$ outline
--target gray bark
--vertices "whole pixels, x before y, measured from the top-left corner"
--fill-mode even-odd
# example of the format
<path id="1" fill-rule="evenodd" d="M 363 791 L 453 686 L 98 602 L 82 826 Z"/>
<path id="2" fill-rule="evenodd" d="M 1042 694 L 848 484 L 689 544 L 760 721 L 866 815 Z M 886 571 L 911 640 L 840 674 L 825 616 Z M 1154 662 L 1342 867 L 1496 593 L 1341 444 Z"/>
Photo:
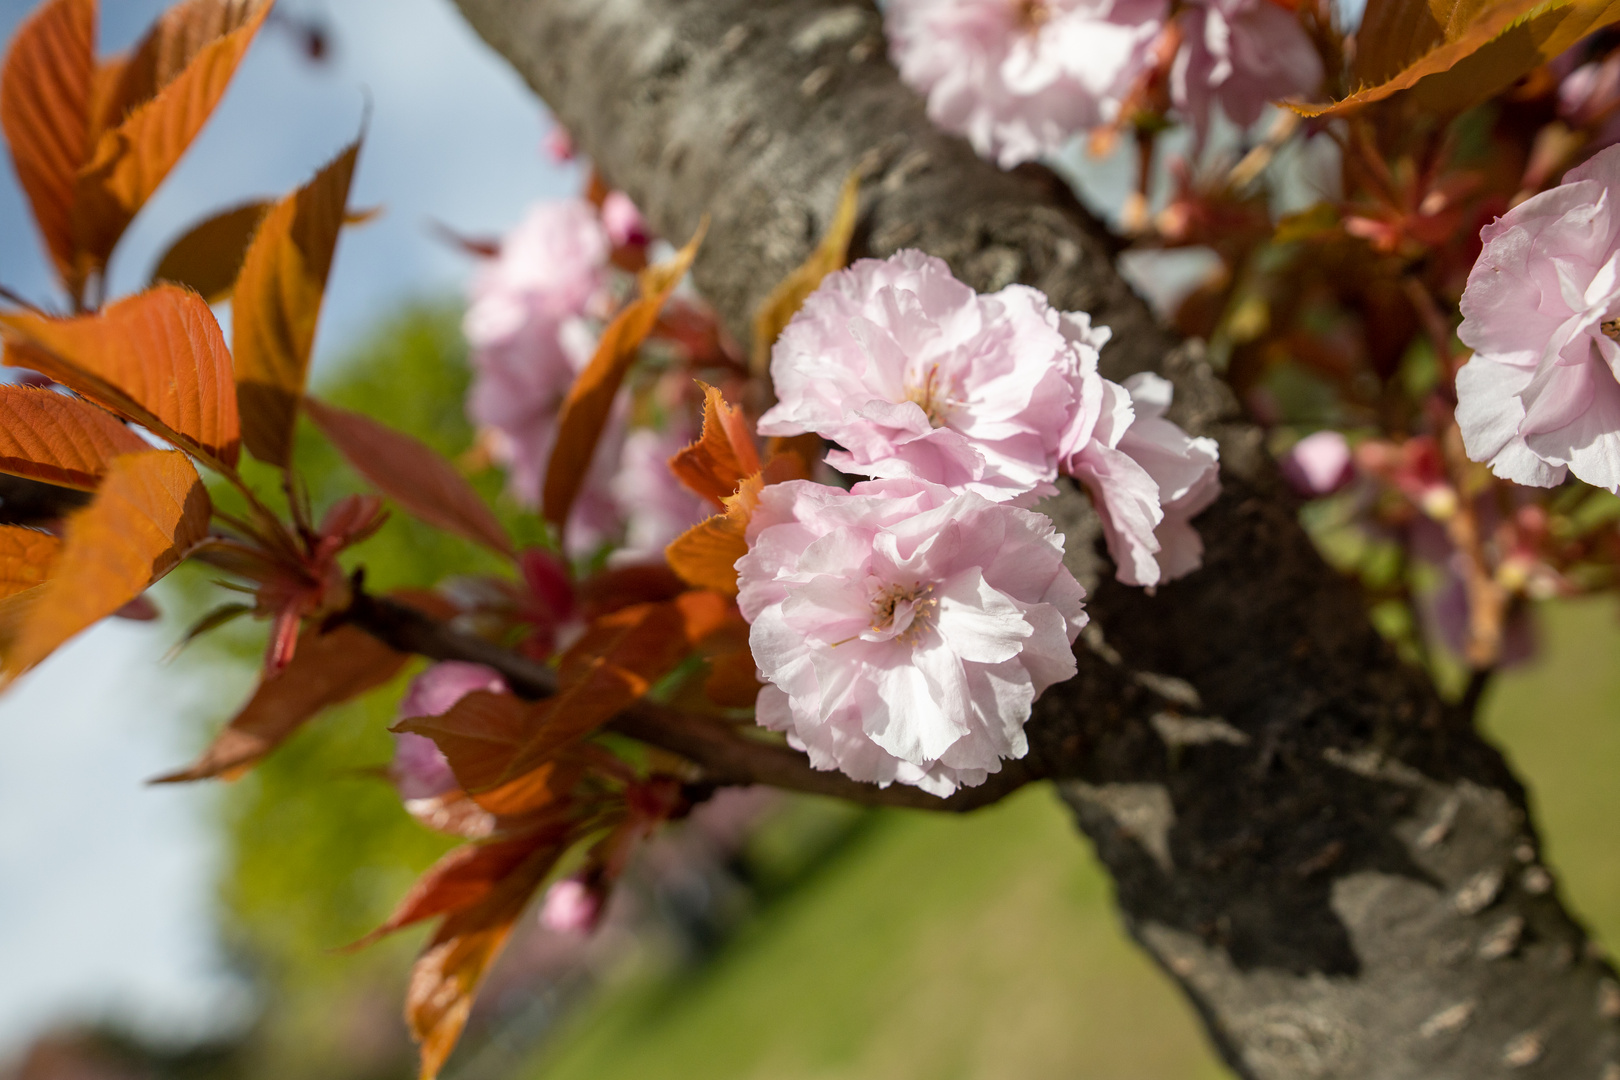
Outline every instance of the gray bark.
<path id="1" fill-rule="evenodd" d="M 1116 333 L 1103 361 L 1112 377 L 1154 368 L 1177 382 L 1176 420 L 1222 440 L 1225 495 L 1198 523 L 1208 546 L 1205 569 L 1152 595 L 1099 575 L 1094 522 L 1072 494 L 1050 508 L 1069 524 L 1095 627 L 1080 678 L 1046 694 L 1032 723 L 1031 769 L 1052 777 L 1115 879 L 1127 928 L 1193 1000 L 1223 1058 L 1243 1077 L 1474 1080 L 1501 1077 L 1620 1080 L 1620 992 L 1611 970 L 1561 903 L 1529 822 L 1523 790 L 1462 709 L 1445 706 L 1424 676 L 1402 666 L 1369 625 L 1358 593 L 1319 560 L 1262 455 L 1259 432 L 1243 422 L 1192 344 L 1175 341 L 1116 273 L 1109 238 L 1053 177 L 1038 168 L 1003 174 L 933 127 L 887 61 L 878 14 L 867 3 L 801 0 L 456 0 L 471 23 L 532 85 L 612 184 L 629 192 L 662 235 L 683 242 L 707 213 L 712 225 L 695 270 L 697 284 L 743 341 L 758 303 L 814 246 L 850 170 L 867 167 L 856 253 L 881 256 L 912 245 L 946 258 L 962 279 L 985 291 L 1016 281 L 1039 287 L 1061 308 L 1087 310 Z"/>

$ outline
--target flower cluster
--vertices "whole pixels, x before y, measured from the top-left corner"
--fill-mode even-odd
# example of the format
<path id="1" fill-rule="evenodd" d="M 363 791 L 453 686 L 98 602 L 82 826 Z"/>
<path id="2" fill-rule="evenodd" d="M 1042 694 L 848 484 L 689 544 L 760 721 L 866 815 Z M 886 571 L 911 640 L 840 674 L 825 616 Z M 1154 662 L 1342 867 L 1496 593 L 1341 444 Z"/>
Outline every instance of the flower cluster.
<path id="1" fill-rule="evenodd" d="M 475 277 L 462 329 L 470 345 L 475 377 L 467 402 L 468 414 L 480 428 L 491 457 L 508 470 L 508 489 L 522 504 L 537 505 L 556 434 L 559 410 L 573 382 L 594 355 L 601 324 L 616 308 L 623 283 L 614 264 L 644 260 L 650 236 L 638 210 L 623 192 L 607 192 L 597 204 L 581 197 L 537 204 Z M 627 547 L 614 555 L 617 561 L 659 557 L 665 544 L 703 516 L 700 502 L 671 481 L 666 469 L 647 470 L 648 451 L 666 456 L 682 443 L 683 428 L 664 432 L 631 426 L 629 400 L 622 395 L 592 463 L 565 537 L 565 547 L 576 556 L 590 555 L 623 527 L 629 535 Z M 661 478 L 657 491 L 649 490 L 647 477 Z"/>
<path id="2" fill-rule="evenodd" d="M 1620 259 L 1620 214 L 1614 204 L 1614 192 L 1620 188 L 1620 146 L 1611 146 L 1566 175 L 1562 185 L 1525 200 L 1483 230 L 1484 247 L 1461 299 L 1462 324 L 1457 334 L 1476 354 L 1457 374 L 1457 418 L 1470 458 L 1488 462 L 1496 475 L 1526 485 L 1551 488 L 1571 473 L 1592 485 L 1620 493 Z"/>
<path id="3" fill-rule="evenodd" d="M 896 780 L 945 796 L 961 784 L 978 785 L 1006 759 L 1028 752 L 1023 729 L 1036 695 L 1076 673 L 1071 646 L 1085 622 L 1082 589 L 1062 564 L 1063 542 L 1046 516 L 910 478 L 859 482 L 850 491 L 799 480 L 765 488 L 748 530 L 750 553 L 739 561 L 739 607 L 752 625 L 750 643 L 756 662 L 769 680 L 758 696 L 757 720 L 808 752 L 814 765 L 885 785 Z"/>
<path id="4" fill-rule="evenodd" d="M 758 431 L 779 437 L 815 433 L 837 445 L 826 461 L 838 470 L 874 477 L 847 490 L 800 481 L 765 488 L 748 528 L 749 554 L 738 562 L 741 611 L 752 625 L 751 648 L 765 681 L 757 709 L 760 723 L 788 733 L 818 764 L 867 781 L 911 783 L 941 794 L 976 783 L 1028 750 L 1022 730 L 1038 693 L 1074 672 L 1070 647 L 1084 620 L 1081 588 L 1062 564 L 1063 543 L 1048 519 L 1027 509 L 1067 471 L 1091 490 L 1123 581 L 1153 585 L 1197 568 L 1202 547 L 1187 521 L 1218 493 L 1216 447 L 1163 419 L 1171 385 L 1151 375 L 1116 385 L 1098 373 L 1099 349 L 1109 338 L 1082 313 L 1060 313 L 1037 291 L 1017 284 L 983 296 L 954 278 L 942 260 L 906 250 L 886 260 L 862 260 L 824 280 L 778 339 L 770 366 L 779 403 L 760 418 Z"/>
<path id="5" fill-rule="evenodd" d="M 887 28 L 894 58 L 904 80 L 927 97 L 929 116 L 944 129 L 967 137 L 980 154 L 1008 167 L 1055 152 L 1077 133 L 1121 122 L 1133 111 L 1154 109 L 1155 86 L 1168 82 L 1169 104 L 1202 135 L 1215 102 L 1240 126 L 1254 122 L 1265 102 L 1314 92 L 1324 80 L 1321 59 L 1294 12 L 1270 0 L 1190 0 L 1173 18 L 1167 0 L 893 0 L 887 8 Z"/>

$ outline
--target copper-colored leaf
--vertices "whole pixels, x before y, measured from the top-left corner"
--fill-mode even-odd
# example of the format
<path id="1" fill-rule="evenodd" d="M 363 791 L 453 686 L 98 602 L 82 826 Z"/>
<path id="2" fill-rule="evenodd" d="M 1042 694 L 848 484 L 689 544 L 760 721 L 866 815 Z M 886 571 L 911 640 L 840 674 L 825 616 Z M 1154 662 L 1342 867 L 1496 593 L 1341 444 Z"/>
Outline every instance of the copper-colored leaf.
<path id="1" fill-rule="evenodd" d="M 505 774 L 518 749 L 528 736 L 532 706 L 509 694 L 477 691 L 466 695 L 442 715 L 407 718 L 392 730 L 414 733 L 432 739 L 447 759 L 459 783 L 470 792 L 495 786 Z"/>
<path id="2" fill-rule="evenodd" d="M 704 684 L 705 695 L 714 704 L 729 708 L 749 708 L 754 706 L 762 685 L 757 678 L 757 665 L 749 649 L 744 647 L 718 655 L 711 662 L 711 670 Z"/>
<path id="3" fill-rule="evenodd" d="M 84 490 L 94 490 L 116 456 L 149 448 L 140 436 L 99 407 L 54 391 L 17 385 L 0 386 L 0 472 Z"/>
<path id="4" fill-rule="evenodd" d="M 725 402 L 718 388 L 705 386 L 705 406 L 701 437 L 670 459 L 669 466 L 674 475 L 694 492 L 708 498 L 718 507 L 723 507 L 725 498 L 733 494 L 744 479 L 759 471 L 761 467 L 751 428 L 741 411 Z"/>
<path id="5" fill-rule="evenodd" d="M 0 525 L 0 598 L 8 598 L 43 584 L 61 546 L 60 539 L 50 534 L 20 526 Z"/>
<path id="6" fill-rule="evenodd" d="M 640 295 L 614 318 L 604 331 L 592 360 L 572 386 L 559 415 L 557 439 L 548 466 L 543 488 L 542 505 L 544 518 L 560 529 L 566 521 L 586 475 L 615 396 L 642 342 L 653 328 L 665 300 L 688 271 L 706 230 L 706 219 L 688 243 L 669 261 L 641 272 Z"/>
<path id="7" fill-rule="evenodd" d="M 509 695 L 478 692 L 467 695 L 442 716 L 407 719 L 395 729 L 431 737 L 448 759 L 459 783 L 487 810 L 502 815 L 529 813 L 547 804 L 571 784 L 577 764 L 568 757 L 566 749 L 648 692 L 652 685 L 692 653 L 695 644 L 722 628 L 734 613 L 732 605 L 716 593 L 686 592 L 672 601 L 632 605 L 595 620 L 582 638 L 563 655 L 559 671 L 560 691 L 553 697 L 527 704 Z"/>
<path id="8" fill-rule="evenodd" d="M 62 549 L 40 596 L 4 657 L 4 670 L 12 676 L 33 667 L 71 637 L 127 604 L 170 570 L 205 537 L 211 510 L 207 493 L 197 473 L 185 455 L 172 451 L 148 450 L 115 458 L 92 503 L 68 518 Z"/>
<path id="9" fill-rule="evenodd" d="M 499 882 L 481 902 L 448 915 L 413 967 L 407 992 L 405 1014 L 413 1036 L 420 1045 L 422 1080 L 434 1080 L 463 1030 L 479 983 L 505 942 L 512 926 L 561 853 L 561 848 L 542 844 L 518 867 Z"/>
<path id="10" fill-rule="evenodd" d="M 255 16 L 260 5 L 250 0 L 185 0 L 162 13 L 131 52 L 103 64 L 103 84 L 98 95 L 92 130 L 97 134 L 122 123 L 131 111 L 148 101 L 179 77 L 202 50 L 221 37 L 247 25 Z"/>
<path id="11" fill-rule="evenodd" d="M 754 317 L 752 363 L 754 374 L 762 376 L 768 372 L 772 346 L 804 302 L 816 289 L 827 275 L 843 268 L 848 260 L 848 252 L 857 220 L 861 170 L 857 169 L 845 179 L 834 214 L 820 243 L 804 262 L 778 284 L 760 305 Z"/>
<path id="12" fill-rule="evenodd" d="M 1431 0 L 1370 0 L 1358 33 L 1354 73 L 1359 89 L 1341 101 L 1320 105 L 1289 104 L 1303 116 L 1337 115 L 1410 89 L 1426 109 L 1452 112 L 1485 100 L 1598 28 L 1620 21 L 1620 3 L 1615 0 Z"/>
<path id="13" fill-rule="evenodd" d="M 427 919 L 468 908 L 485 901 L 543 847 L 557 848 L 566 835 L 564 830 L 553 829 L 543 833 L 465 846 L 452 850 L 424 873 L 383 924 L 355 945 L 364 945 L 402 928 Z"/>
<path id="14" fill-rule="evenodd" d="M 304 724 L 326 708 L 345 702 L 392 680 L 410 659 L 354 626 L 342 625 L 324 634 L 312 627 L 301 633 L 296 653 L 284 669 L 262 681 L 250 700 L 191 766 L 158 778 L 155 782 L 180 782 L 216 777 L 235 779 L 286 740 Z"/>
<path id="15" fill-rule="evenodd" d="M 367 480 L 417 518 L 510 557 L 515 556 L 512 542 L 490 509 L 450 462 L 417 440 L 365 416 L 306 398 L 304 411 L 343 456 Z"/>
<path id="16" fill-rule="evenodd" d="M 212 311 L 200 296 L 177 286 L 163 285 L 120 301 L 95 314 L 57 320 L 32 313 L 0 313 L 0 331 L 7 339 L 6 363 L 30 367 L 139 423 L 187 450 L 232 467 L 239 453 L 239 427 L 230 355 Z"/>
<path id="17" fill-rule="evenodd" d="M 75 250 L 72 218 L 75 178 L 90 156 L 90 127 L 95 64 L 96 0 L 49 0 L 18 28 L 0 73 L 0 119 L 20 182 L 59 274 L 75 295 Z"/>
<path id="18" fill-rule="evenodd" d="M 693 651 L 694 644 L 722 625 L 731 607 L 723 597 L 711 592 L 689 592 L 671 602 L 628 607 L 597 620 L 560 660 L 560 693 L 536 705 L 531 733 L 512 761 L 504 781 L 511 782 L 554 756 L 558 751 L 599 728 L 621 710 L 646 694 L 655 682 L 670 672 Z"/>
<path id="19" fill-rule="evenodd" d="M 195 291 L 211 304 L 218 303 L 230 297 L 254 233 L 271 204 L 263 201 L 253 201 L 212 215 L 194 226 L 172 244 L 160 258 L 151 276 L 151 284 L 167 282 L 187 287 Z"/>
<path id="20" fill-rule="evenodd" d="M 103 265 L 130 222 L 188 148 L 219 102 L 271 5 L 270 0 L 190 0 L 161 21 L 133 58 L 120 69 L 119 82 L 102 105 L 102 118 L 111 124 L 123 108 L 128 113 L 102 133 L 77 181 L 74 197 L 77 249 L 97 268 Z"/>
<path id="21" fill-rule="evenodd" d="M 737 594 L 737 573 L 734 563 L 748 553 L 746 530 L 766 479 L 761 473 L 744 480 L 734 495 L 725 499 L 726 511 L 696 524 L 666 547 L 666 560 L 681 578 L 697 588 L 713 590 L 731 597 Z"/>
<path id="22" fill-rule="evenodd" d="M 263 219 L 242 263 L 232 304 L 233 346 L 245 444 L 262 461 L 285 468 L 291 461 L 293 431 L 300 399 L 304 390 L 318 319 L 338 236 L 341 232 L 359 145 L 357 140 L 301 188 L 276 204 Z"/>

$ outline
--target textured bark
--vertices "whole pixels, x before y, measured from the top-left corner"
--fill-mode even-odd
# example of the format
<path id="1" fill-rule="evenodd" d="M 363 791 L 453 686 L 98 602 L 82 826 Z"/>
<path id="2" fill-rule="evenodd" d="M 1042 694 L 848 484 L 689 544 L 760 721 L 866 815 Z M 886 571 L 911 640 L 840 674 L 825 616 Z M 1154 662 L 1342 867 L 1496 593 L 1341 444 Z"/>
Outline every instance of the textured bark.
<path id="1" fill-rule="evenodd" d="M 1072 495 L 1049 507 L 1069 528 L 1076 569 L 1088 578 L 1095 627 L 1080 678 L 1046 694 L 1032 723 L 1031 771 L 1053 777 L 1116 880 L 1127 927 L 1192 998 L 1223 1057 L 1244 1077 L 1474 1080 L 1501 1077 L 1620 1080 L 1620 985 L 1564 907 L 1541 859 L 1519 783 L 1461 710 L 1444 706 L 1424 676 L 1403 667 L 1368 624 L 1359 595 L 1317 557 L 1261 453 L 1259 433 L 1240 421 L 1194 345 L 1175 341 L 1117 275 L 1107 235 L 1044 170 L 1001 173 L 934 129 L 886 60 L 878 15 L 867 3 L 803 0 L 456 0 L 473 25 L 538 91 L 609 181 L 639 202 L 660 234 L 683 241 L 706 213 L 712 226 L 694 272 L 699 286 L 744 341 L 758 301 L 811 250 L 851 169 L 867 169 L 856 253 L 882 255 L 912 245 L 946 258 L 964 280 L 985 291 L 1019 280 L 1042 289 L 1059 307 L 1087 310 L 1116 332 L 1103 364 L 1112 376 L 1155 368 L 1178 383 L 1177 420 L 1222 439 L 1225 495 L 1198 523 L 1208 546 L 1206 569 L 1151 596 L 1098 574 L 1094 521 Z"/>

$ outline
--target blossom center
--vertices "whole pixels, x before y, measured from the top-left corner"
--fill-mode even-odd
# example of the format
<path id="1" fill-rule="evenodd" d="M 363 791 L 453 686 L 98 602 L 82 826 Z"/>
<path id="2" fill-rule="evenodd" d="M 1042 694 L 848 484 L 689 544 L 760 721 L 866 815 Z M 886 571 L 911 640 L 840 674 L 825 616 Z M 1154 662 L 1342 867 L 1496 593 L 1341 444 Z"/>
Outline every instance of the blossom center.
<path id="1" fill-rule="evenodd" d="M 1038 31 L 1051 16 L 1049 0 L 1014 0 L 1014 17 L 1016 25 L 1022 30 L 1028 32 Z"/>
<path id="2" fill-rule="evenodd" d="M 954 403 L 948 394 L 937 363 L 930 366 L 921 384 L 909 383 L 906 390 L 906 400 L 916 403 L 924 412 L 933 428 L 945 427 L 947 415 Z"/>
<path id="3" fill-rule="evenodd" d="M 914 645 L 935 626 L 940 601 L 932 595 L 936 586 L 929 584 L 889 585 L 878 590 L 871 600 L 872 621 L 866 634 L 860 635 L 870 640 L 896 640 L 905 645 Z"/>
<path id="4" fill-rule="evenodd" d="M 1616 342 L 1620 342 L 1620 318 L 1613 318 L 1605 321 L 1601 323 L 1599 329 L 1603 335 Z"/>

